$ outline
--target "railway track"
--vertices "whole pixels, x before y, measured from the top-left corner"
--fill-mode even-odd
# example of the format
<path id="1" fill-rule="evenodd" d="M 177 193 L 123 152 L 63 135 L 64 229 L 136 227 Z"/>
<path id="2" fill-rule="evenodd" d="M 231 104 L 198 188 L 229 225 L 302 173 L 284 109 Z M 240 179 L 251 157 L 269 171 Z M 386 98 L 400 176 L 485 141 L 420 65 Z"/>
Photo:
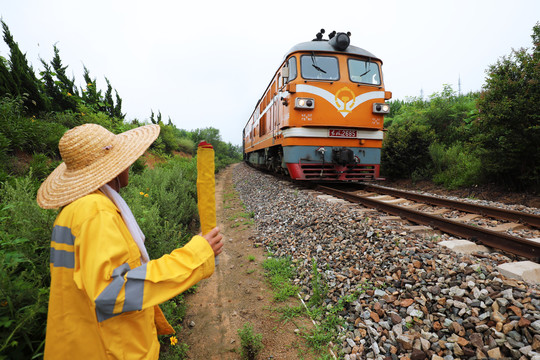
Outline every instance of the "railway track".
<path id="1" fill-rule="evenodd" d="M 420 211 L 410 206 L 402 206 L 387 200 L 374 198 L 372 193 L 364 194 L 340 190 L 332 187 L 319 185 L 316 190 L 354 203 L 358 203 L 393 215 L 399 216 L 412 222 L 430 227 L 452 235 L 471 240 L 476 243 L 501 250 L 512 254 L 521 256 L 536 262 L 540 262 L 540 242 L 533 240 L 508 234 L 507 232 L 496 231 L 454 220 L 438 215 Z M 473 204 L 431 196 L 372 185 L 364 185 L 363 190 L 399 198 L 437 206 L 481 215 L 485 217 L 514 221 L 536 228 L 540 228 L 540 216 L 532 214 Z"/>

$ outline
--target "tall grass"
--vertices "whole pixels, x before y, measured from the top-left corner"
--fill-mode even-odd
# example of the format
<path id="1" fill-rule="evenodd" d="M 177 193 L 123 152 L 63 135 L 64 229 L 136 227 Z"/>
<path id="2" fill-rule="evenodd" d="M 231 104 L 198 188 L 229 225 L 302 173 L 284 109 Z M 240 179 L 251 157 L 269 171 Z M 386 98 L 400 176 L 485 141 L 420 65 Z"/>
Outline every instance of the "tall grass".
<path id="1" fill-rule="evenodd" d="M 58 211 L 40 209 L 35 200 L 38 183 L 30 174 L 4 183 L 0 189 L 0 359 L 28 359 L 41 356 L 43 350 L 50 278 L 49 267 L 50 238 L 53 223 Z M 196 159 L 173 158 L 167 163 L 153 170 L 147 169 L 140 174 L 133 174 L 130 179 L 131 184 L 120 192 L 132 210 L 147 238 L 146 243 L 151 258 L 158 258 L 185 244 L 198 229 L 196 194 Z M 172 325 L 176 328 L 177 334 L 181 334 L 180 324 L 185 313 L 185 305 L 182 294 L 162 306 Z M 185 346 L 179 344 L 173 347 L 167 338 L 161 338 L 163 351 L 168 359 L 178 359 L 185 357 Z"/>

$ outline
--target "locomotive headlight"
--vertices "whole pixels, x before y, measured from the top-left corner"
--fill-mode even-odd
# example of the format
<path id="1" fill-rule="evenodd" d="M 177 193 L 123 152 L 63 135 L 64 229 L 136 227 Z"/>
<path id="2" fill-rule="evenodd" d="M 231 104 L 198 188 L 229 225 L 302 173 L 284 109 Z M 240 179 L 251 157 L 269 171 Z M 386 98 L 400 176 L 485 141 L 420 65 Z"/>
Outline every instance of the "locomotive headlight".
<path id="1" fill-rule="evenodd" d="M 383 103 L 374 103 L 373 106 L 373 113 L 383 114 L 387 114 L 390 112 L 390 108 L 389 104 Z"/>
<path id="2" fill-rule="evenodd" d="M 295 103 L 295 109 L 313 109 L 314 107 L 314 99 L 310 98 L 296 98 Z"/>

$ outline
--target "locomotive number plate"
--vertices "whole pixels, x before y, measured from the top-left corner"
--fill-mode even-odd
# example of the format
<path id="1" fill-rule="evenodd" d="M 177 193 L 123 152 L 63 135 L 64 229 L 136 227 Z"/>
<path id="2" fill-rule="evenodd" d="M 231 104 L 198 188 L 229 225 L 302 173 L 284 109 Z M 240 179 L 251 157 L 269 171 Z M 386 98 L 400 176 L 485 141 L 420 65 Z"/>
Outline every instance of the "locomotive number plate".
<path id="1" fill-rule="evenodd" d="M 357 136 L 357 130 L 336 129 L 335 129 L 329 129 L 329 137 L 349 138 L 356 138 Z"/>

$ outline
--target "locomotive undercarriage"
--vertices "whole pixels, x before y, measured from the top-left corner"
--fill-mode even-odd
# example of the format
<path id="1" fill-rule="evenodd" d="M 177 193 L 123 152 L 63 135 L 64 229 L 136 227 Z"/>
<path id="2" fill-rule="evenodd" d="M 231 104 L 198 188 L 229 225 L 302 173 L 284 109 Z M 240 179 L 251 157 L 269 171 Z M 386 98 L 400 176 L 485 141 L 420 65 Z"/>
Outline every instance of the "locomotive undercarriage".
<path id="1" fill-rule="evenodd" d="M 380 149 L 351 148 L 339 147 L 288 146 L 284 149 L 280 146 L 276 146 L 247 154 L 247 161 L 255 167 L 263 168 L 272 172 L 287 175 L 296 180 L 325 181 L 366 181 L 379 179 Z"/>

